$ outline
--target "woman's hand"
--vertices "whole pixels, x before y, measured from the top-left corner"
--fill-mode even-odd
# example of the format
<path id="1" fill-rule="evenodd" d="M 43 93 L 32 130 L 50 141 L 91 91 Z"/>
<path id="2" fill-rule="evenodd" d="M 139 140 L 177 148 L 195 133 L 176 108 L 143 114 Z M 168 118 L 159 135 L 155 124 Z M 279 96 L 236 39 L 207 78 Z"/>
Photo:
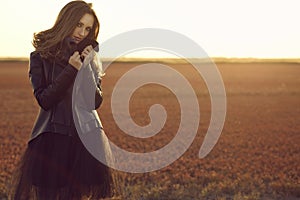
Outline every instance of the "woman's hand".
<path id="1" fill-rule="evenodd" d="M 95 52 L 92 46 L 93 45 L 88 45 L 90 46 L 84 47 L 86 48 L 82 51 L 81 56 L 84 60 L 84 63 L 90 63 L 92 60 L 95 54 Z"/>
<path id="2" fill-rule="evenodd" d="M 82 61 L 81 61 L 79 52 L 77 51 L 75 52 L 74 52 L 72 56 L 69 58 L 69 64 L 70 64 L 75 68 L 78 70 L 80 69 L 82 65 Z"/>

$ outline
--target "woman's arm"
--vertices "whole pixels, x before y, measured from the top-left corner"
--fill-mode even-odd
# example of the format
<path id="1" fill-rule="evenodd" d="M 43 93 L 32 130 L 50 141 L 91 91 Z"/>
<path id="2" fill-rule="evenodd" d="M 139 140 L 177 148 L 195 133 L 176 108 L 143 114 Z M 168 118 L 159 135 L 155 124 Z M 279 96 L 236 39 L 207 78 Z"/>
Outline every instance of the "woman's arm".
<path id="1" fill-rule="evenodd" d="M 30 56 L 30 62 L 29 77 L 34 91 L 34 95 L 40 107 L 47 111 L 50 108 L 59 101 L 61 97 L 72 83 L 76 76 L 78 70 L 71 65 L 69 63 L 64 69 L 56 78 L 50 85 L 46 85 L 46 78 L 43 71 L 43 64 L 42 59 L 38 53 L 33 52 Z"/>

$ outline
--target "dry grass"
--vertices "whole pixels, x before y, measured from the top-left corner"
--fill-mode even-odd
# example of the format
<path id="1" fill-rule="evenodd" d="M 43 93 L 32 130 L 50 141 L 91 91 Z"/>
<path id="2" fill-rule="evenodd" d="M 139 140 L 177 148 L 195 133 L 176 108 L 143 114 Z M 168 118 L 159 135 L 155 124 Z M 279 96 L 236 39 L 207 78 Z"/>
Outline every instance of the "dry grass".
<path id="1" fill-rule="evenodd" d="M 201 111 L 201 119 L 197 136 L 188 151 L 179 159 L 167 167 L 151 173 L 139 174 L 119 173 L 124 181 L 122 186 L 125 192 L 125 199 L 242 199 L 300 199 L 300 126 L 299 122 L 300 112 L 299 102 L 300 98 L 300 65 L 291 63 L 219 63 L 218 67 L 223 77 L 227 93 L 228 107 L 226 121 L 221 137 L 212 152 L 204 159 L 197 159 L 198 152 L 209 124 L 210 114 L 210 102 L 208 92 L 202 80 L 189 65 L 182 64 L 169 64 L 186 76 L 192 85 L 198 97 Z M 14 167 L 26 145 L 38 108 L 33 96 L 28 79 L 26 62 L 1 62 L 0 67 L 0 103 L 1 107 L 0 120 L 0 199 L 5 199 L 8 190 L 7 186 Z M 150 105 L 154 103 L 160 103 L 164 105 L 168 113 L 168 119 L 162 131 L 153 138 L 143 139 L 132 138 L 122 132 L 113 121 L 110 105 L 110 98 L 113 87 L 122 74 L 140 63 L 134 63 L 115 63 L 109 68 L 103 81 L 103 87 L 105 98 L 102 107 L 98 110 L 107 134 L 111 140 L 119 146 L 128 150 L 139 152 L 152 151 L 166 145 L 174 136 L 177 130 L 179 121 L 179 105 L 174 95 L 168 89 L 154 85 L 148 85 L 138 90 L 133 96 L 131 102 L 131 114 L 136 123 L 144 125 L 150 122 L 146 114 Z"/>

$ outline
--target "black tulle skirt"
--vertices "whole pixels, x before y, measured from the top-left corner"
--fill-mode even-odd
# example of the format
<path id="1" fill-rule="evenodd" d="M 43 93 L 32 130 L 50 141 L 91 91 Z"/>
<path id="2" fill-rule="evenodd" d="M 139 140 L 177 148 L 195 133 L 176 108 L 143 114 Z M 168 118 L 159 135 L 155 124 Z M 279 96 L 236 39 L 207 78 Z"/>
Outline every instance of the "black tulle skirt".
<path id="1" fill-rule="evenodd" d="M 43 133 L 29 143 L 27 148 L 21 160 L 15 175 L 13 187 L 15 188 L 13 192 L 14 199 L 36 199 L 37 195 L 43 195 L 43 190 L 45 196 L 47 192 L 57 199 L 71 200 L 76 199 L 80 199 L 84 196 L 91 197 L 91 199 L 98 199 L 106 197 L 111 197 L 113 194 L 113 180 L 111 170 L 93 157 L 85 148 L 78 136 L 69 136 L 53 133 Z"/>

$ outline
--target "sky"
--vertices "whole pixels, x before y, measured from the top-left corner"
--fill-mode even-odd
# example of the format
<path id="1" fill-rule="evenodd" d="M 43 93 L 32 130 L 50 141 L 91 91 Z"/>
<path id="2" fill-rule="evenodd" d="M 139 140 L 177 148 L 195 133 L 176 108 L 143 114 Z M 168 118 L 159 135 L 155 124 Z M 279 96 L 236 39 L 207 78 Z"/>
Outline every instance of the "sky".
<path id="1" fill-rule="evenodd" d="M 101 24 L 100 33 L 98 39 L 100 44 L 114 36 L 123 32 L 141 28 L 161 28 L 173 31 L 182 34 L 191 39 L 203 48 L 210 57 L 233 57 L 242 58 L 246 57 L 265 58 L 300 58 L 300 29 L 299 22 L 300 18 L 299 5 L 299 1 L 295 0 L 194 0 L 153 0 L 149 1 L 133 0 L 88 0 L 92 3 Z M 27 57 L 34 49 L 31 44 L 34 32 L 38 32 L 52 27 L 57 16 L 61 8 L 70 1 L 62 0 L 15 0 L 7 1 L 1 0 L 0 15 L 2 21 L 1 25 L 0 40 L 0 57 Z M 132 57 L 144 56 L 151 57 L 160 57 L 169 56 L 159 52 L 149 52 L 142 54 L 133 54 Z"/>

